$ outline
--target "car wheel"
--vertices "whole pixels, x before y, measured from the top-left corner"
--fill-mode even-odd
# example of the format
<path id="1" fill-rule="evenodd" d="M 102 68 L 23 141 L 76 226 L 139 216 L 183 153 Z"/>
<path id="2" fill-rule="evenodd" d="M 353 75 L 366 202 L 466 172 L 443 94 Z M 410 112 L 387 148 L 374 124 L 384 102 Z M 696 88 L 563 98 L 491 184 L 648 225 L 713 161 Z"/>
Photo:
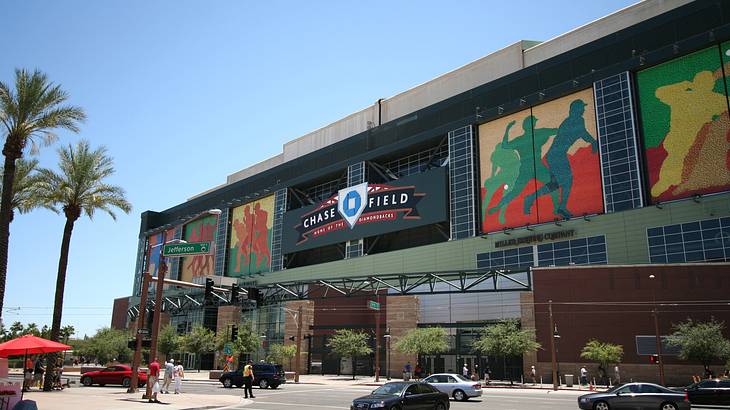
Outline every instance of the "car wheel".
<path id="1" fill-rule="evenodd" d="M 131 379 L 128 377 L 124 377 L 122 381 L 122 386 L 125 387 L 129 387 L 131 383 Z"/>
<path id="2" fill-rule="evenodd" d="M 673 403 L 669 402 L 665 403 L 663 403 L 660 408 L 660 410 L 677 410 L 677 406 Z"/>
<path id="3" fill-rule="evenodd" d="M 445 404 L 443 403 L 437 403 L 436 408 L 436 410 L 446 410 Z"/>
<path id="4" fill-rule="evenodd" d="M 91 377 L 86 376 L 88 377 L 82 377 L 81 382 L 84 386 L 90 386 L 94 383 L 93 382 L 91 378 Z"/>
<path id="5" fill-rule="evenodd" d="M 227 378 L 223 380 L 222 383 L 225 388 L 232 388 L 233 384 L 231 380 L 232 379 Z"/>
<path id="6" fill-rule="evenodd" d="M 468 400 L 468 396 L 461 390 L 455 390 L 453 393 L 453 398 L 457 401 L 464 401 Z"/>
<path id="7" fill-rule="evenodd" d="M 236 384 L 234 385 L 238 388 L 240 388 L 244 385 L 240 384 Z"/>
<path id="8" fill-rule="evenodd" d="M 101 384 L 100 382 L 99 386 L 102 387 L 106 386 L 104 385 L 106 384 Z"/>
<path id="9" fill-rule="evenodd" d="M 599 401 L 595 403 L 593 407 L 594 410 L 609 410 L 609 406 L 607 402 L 603 401 Z"/>
<path id="10" fill-rule="evenodd" d="M 262 389 L 266 389 L 269 385 L 268 380 L 266 379 L 261 379 L 259 382 L 259 387 Z"/>
<path id="11" fill-rule="evenodd" d="M 391 407 L 390 410 L 401 410 L 401 408 L 400 407 L 396 405 L 396 406 Z"/>

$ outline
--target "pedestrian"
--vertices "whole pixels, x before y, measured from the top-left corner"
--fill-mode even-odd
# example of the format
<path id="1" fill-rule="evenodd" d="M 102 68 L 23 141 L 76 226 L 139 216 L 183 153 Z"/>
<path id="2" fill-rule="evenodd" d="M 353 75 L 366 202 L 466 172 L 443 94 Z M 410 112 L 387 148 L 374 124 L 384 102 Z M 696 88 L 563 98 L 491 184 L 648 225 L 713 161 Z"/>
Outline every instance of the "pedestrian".
<path id="1" fill-rule="evenodd" d="M 706 379 L 710 379 L 714 378 L 714 374 L 712 371 L 709 367 L 710 366 L 705 365 L 704 368 L 704 378 Z"/>
<path id="2" fill-rule="evenodd" d="M 417 363 L 414 369 L 414 375 L 416 380 L 419 380 L 423 378 L 423 370 L 419 363 Z"/>
<path id="3" fill-rule="evenodd" d="M 43 375 L 45 371 L 45 367 L 43 365 L 43 361 L 42 356 L 38 355 L 34 364 L 33 377 L 34 375 L 33 384 L 38 386 L 39 388 L 43 388 Z"/>
<path id="4" fill-rule="evenodd" d="M 475 364 L 474 374 L 475 378 L 476 381 L 481 380 L 481 373 L 478 364 Z"/>
<path id="5" fill-rule="evenodd" d="M 469 376 L 469 371 L 467 365 L 467 363 L 464 363 L 463 366 L 462 371 L 462 375 L 466 378 L 470 377 Z"/>
<path id="6" fill-rule="evenodd" d="M 253 370 L 252 362 L 250 359 L 244 367 L 243 373 L 243 377 L 245 386 L 244 388 L 245 398 L 255 398 L 252 391 L 252 385 L 255 379 L 255 376 Z"/>
<path id="7" fill-rule="evenodd" d="M 182 379 L 184 376 L 184 371 L 183 367 L 181 363 L 178 363 L 174 368 L 174 375 L 175 389 L 174 393 L 176 394 L 180 394 L 181 390 L 181 383 Z"/>
<path id="8" fill-rule="evenodd" d="M 26 358 L 24 365 L 24 374 L 23 387 L 23 391 L 29 391 L 32 385 L 33 381 L 33 375 L 34 365 L 33 356 L 31 356 Z"/>
<path id="9" fill-rule="evenodd" d="M 588 372 L 585 366 L 582 366 L 580 370 L 580 384 L 583 385 L 587 385 L 588 383 Z"/>
<path id="10" fill-rule="evenodd" d="M 490 383 L 491 369 L 488 364 L 485 368 L 484 373 L 484 383 L 485 385 L 489 385 Z"/>
<path id="11" fill-rule="evenodd" d="M 159 375 L 160 373 L 160 365 L 156 356 L 148 366 L 149 370 L 148 384 L 149 382 L 152 387 L 152 396 L 148 400 L 149 403 L 160 403 L 157 396 L 160 391 Z"/>
<path id="12" fill-rule="evenodd" d="M 618 364 L 614 366 L 614 372 L 615 376 L 616 384 L 620 384 L 621 382 L 620 372 Z"/>
<path id="13" fill-rule="evenodd" d="M 169 388 L 173 378 L 175 369 L 174 361 L 175 360 L 171 358 L 165 362 L 165 368 L 164 381 L 161 389 L 161 393 L 165 394 L 169 394 Z"/>
<path id="14" fill-rule="evenodd" d="M 530 374 L 532 381 L 532 385 L 535 385 L 536 383 L 536 369 L 534 365 L 531 366 Z"/>
<path id="15" fill-rule="evenodd" d="M 405 381 L 409 381 L 412 375 L 412 367 L 410 361 L 408 361 L 404 367 L 403 370 L 403 380 Z"/>

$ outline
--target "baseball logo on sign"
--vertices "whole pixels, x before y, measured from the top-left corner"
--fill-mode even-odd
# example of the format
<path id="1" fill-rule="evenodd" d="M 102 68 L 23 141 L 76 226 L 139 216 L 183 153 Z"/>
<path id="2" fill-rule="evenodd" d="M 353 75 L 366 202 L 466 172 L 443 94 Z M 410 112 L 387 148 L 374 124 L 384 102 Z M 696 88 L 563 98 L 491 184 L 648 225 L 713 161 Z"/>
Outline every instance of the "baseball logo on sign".
<path id="1" fill-rule="evenodd" d="M 343 189 L 338 191 L 338 201 L 337 205 L 338 211 L 343 218 L 348 224 L 351 229 L 354 227 L 366 206 L 367 204 L 368 183 L 363 183 Z"/>

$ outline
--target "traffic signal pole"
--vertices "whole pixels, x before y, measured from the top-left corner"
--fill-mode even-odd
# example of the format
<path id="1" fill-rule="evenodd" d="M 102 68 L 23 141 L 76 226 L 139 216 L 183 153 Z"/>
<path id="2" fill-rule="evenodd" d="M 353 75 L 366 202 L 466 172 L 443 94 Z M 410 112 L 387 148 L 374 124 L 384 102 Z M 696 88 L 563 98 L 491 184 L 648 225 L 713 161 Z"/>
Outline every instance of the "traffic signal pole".
<path id="1" fill-rule="evenodd" d="M 158 281 L 156 285 L 156 290 L 155 303 L 153 317 L 150 350 L 150 363 L 157 357 L 157 344 L 159 332 L 162 301 L 164 285 L 164 280 L 167 269 L 167 264 L 164 256 L 160 254 L 160 265 L 158 271 Z M 152 389 L 151 383 L 147 382 L 145 386 L 146 388 L 146 395 L 143 397 L 150 398 Z M 148 375 L 148 381 L 149 379 L 149 373 Z"/>

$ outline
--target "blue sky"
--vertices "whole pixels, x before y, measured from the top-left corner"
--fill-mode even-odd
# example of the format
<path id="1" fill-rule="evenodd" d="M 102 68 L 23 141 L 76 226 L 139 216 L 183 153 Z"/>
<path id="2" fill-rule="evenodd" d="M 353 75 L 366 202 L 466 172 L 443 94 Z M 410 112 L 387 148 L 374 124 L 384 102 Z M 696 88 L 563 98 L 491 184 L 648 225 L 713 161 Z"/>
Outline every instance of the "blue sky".
<path id="1" fill-rule="evenodd" d="M 12 82 L 15 68 L 41 69 L 71 94 L 71 103 L 84 107 L 89 118 L 78 135 L 59 131 L 59 142 L 37 155 L 43 167 L 56 167 L 56 147 L 86 138 L 95 146 L 104 144 L 115 159 L 117 173 L 110 181 L 125 188 L 134 210 L 115 221 L 103 214 L 77 222 L 72 239 L 62 322 L 74 325 L 80 336 L 110 324 L 113 299 L 131 294 L 140 212 L 166 209 L 225 181 L 227 175 L 281 152 L 284 143 L 383 99 L 408 89 L 522 39 L 547 40 L 633 3 L 627 0 L 572 1 L 370 1 L 366 2 L 344 1 L 69 1 L 9 0 L 0 5 L 0 82 Z M 17 216 L 11 227 L 10 257 L 3 319 L 7 324 L 16 320 L 50 325 L 60 243 L 65 218 L 44 210 Z"/>

